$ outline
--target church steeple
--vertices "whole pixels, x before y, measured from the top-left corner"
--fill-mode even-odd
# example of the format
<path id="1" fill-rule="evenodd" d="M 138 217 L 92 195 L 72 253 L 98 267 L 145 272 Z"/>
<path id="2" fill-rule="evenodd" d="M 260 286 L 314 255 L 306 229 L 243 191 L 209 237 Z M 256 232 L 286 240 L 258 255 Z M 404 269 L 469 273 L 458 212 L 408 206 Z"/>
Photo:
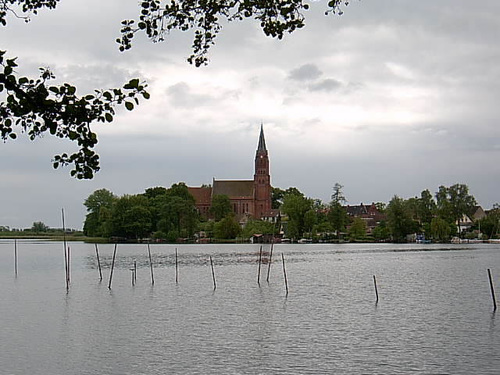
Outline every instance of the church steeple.
<path id="1" fill-rule="evenodd" d="M 264 134 L 263 128 L 263 124 L 261 122 L 261 127 L 259 141 L 258 145 L 257 152 L 262 151 L 267 151 Z"/>
<path id="2" fill-rule="evenodd" d="M 269 156 L 266 146 L 263 128 L 263 123 L 261 126 L 258 146 L 256 152 L 255 161 L 254 184 L 254 215 L 258 220 L 271 211 L 271 188 L 270 179 Z"/>

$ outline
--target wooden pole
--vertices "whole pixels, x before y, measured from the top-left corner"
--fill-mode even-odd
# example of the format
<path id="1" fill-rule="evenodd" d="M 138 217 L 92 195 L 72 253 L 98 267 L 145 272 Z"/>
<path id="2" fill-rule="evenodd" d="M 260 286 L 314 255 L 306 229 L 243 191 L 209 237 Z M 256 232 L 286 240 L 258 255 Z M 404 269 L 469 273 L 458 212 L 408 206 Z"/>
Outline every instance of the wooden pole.
<path id="1" fill-rule="evenodd" d="M 134 260 L 134 283 L 135 283 L 137 279 L 136 280 L 137 271 L 137 267 L 136 260 Z"/>
<path id="2" fill-rule="evenodd" d="M 214 290 L 216 290 L 216 281 L 214 269 L 212 257 L 210 255 L 210 260 L 212 275 L 214 287 Z"/>
<path id="3" fill-rule="evenodd" d="M 109 280 L 108 289 L 111 289 L 111 286 L 113 274 L 115 261 L 116 252 L 117 248 L 117 244 L 115 243 L 113 255 L 111 268 Z"/>
<path id="4" fill-rule="evenodd" d="M 153 266 L 151 254 L 149 242 L 148 245 L 148 250 L 150 266 L 151 276 L 151 280 L 153 286 L 154 284 L 154 279 L 153 270 Z"/>
<path id="5" fill-rule="evenodd" d="M 274 241 L 274 237 L 273 236 L 273 241 L 271 245 L 269 258 L 268 265 L 267 275 L 266 280 L 268 284 L 269 282 L 270 272 L 272 260 L 273 250 Z"/>
<path id="6" fill-rule="evenodd" d="M 261 244 L 259 254 L 258 267 L 258 271 L 257 282 L 259 285 L 260 287 L 260 276 L 262 260 L 262 246 Z"/>
<path id="7" fill-rule="evenodd" d="M 376 302 L 378 305 L 379 298 L 377 284 L 376 277 L 374 274 L 373 277 L 374 285 L 376 297 Z"/>
<path id="8" fill-rule="evenodd" d="M 68 264 L 66 244 L 66 238 L 65 223 L 64 210 L 62 207 L 62 216 L 63 236 L 64 255 L 65 259 L 65 273 L 66 287 L 67 291 L 69 289 L 68 270 Z"/>
<path id="9" fill-rule="evenodd" d="M 491 293 L 494 307 L 494 309 L 492 310 L 496 311 L 497 307 L 495 294 L 493 282 L 490 269 L 488 269 L 488 273 L 490 286 Z"/>
<path id="10" fill-rule="evenodd" d="M 70 253 L 70 248 L 68 245 L 67 250 L 68 267 L 67 272 L 67 280 L 68 286 L 70 283 L 71 262 Z"/>
<path id="11" fill-rule="evenodd" d="M 18 273 L 18 263 L 17 246 L 17 239 L 15 239 L 14 242 L 14 246 L 15 264 L 15 276 L 17 279 Z"/>
<path id="12" fill-rule="evenodd" d="M 178 252 L 176 247 L 175 249 L 175 279 L 177 285 L 178 283 Z"/>
<path id="13" fill-rule="evenodd" d="M 100 277 L 100 281 L 102 281 L 102 273 L 100 261 L 98 249 L 98 247 L 97 243 L 95 243 L 95 247 L 97 260 L 98 268 Z"/>
<path id="14" fill-rule="evenodd" d="M 134 268 L 132 268 L 130 269 L 131 273 L 131 280 L 132 286 L 135 286 L 135 272 Z"/>
<path id="15" fill-rule="evenodd" d="M 282 252 L 282 259 L 283 269 L 284 279 L 286 291 L 286 296 L 288 296 L 289 289 L 288 288 L 287 276 L 286 272 L 285 261 L 284 255 Z"/>

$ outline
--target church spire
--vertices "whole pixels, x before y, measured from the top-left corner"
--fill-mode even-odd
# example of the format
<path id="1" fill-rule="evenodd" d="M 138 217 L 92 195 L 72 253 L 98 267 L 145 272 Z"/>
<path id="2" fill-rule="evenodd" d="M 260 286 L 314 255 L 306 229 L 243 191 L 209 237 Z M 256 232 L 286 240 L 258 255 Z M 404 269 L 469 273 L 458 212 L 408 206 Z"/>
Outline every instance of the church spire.
<path id="1" fill-rule="evenodd" d="M 264 135 L 263 126 L 262 122 L 261 124 L 261 128 L 259 140 L 257 151 L 267 151 Z"/>

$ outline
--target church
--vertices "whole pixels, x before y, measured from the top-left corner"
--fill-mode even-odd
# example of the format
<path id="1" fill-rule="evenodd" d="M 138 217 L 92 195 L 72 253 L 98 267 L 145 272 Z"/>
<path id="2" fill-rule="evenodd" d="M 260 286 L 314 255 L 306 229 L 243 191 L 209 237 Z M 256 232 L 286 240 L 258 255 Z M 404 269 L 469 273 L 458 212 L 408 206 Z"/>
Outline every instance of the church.
<path id="1" fill-rule="evenodd" d="M 212 185 L 199 187 L 188 187 L 189 192 L 195 198 L 197 211 L 204 217 L 211 218 L 210 210 L 212 198 L 217 195 L 228 195 L 234 214 L 239 221 L 243 221 L 249 218 L 268 220 L 274 218 L 275 213 L 271 206 L 271 189 L 270 174 L 269 157 L 264 135 L 263 125 L 261 125 L 260 133 L 255 157 L 254 170 L 254 175 L 252 180 L 219 180 L 213 179 Z"/>

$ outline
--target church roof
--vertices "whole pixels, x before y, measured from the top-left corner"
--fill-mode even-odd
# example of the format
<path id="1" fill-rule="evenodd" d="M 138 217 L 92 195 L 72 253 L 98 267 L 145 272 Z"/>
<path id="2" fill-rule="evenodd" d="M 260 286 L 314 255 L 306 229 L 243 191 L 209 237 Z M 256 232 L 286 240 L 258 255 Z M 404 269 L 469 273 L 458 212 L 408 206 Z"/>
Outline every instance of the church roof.
<path id="1" fill-rule="evenodd" d="M 267 151 L 264 135 L 263 126 L 261 123 L 261 128 L 259 140 L 257 151 Z"/>
<path id="2" fill-rule="evenodd" d="M 248 197 L 253 198 L 254 180 L 213 180 L 213 195 L 226 195 L 231 198 L 240 197 Z"/>
<path id="3" fill-rule="evenodd" d="M 211 203 L 212 188 L 210 187 L 188 187 L 188 190 L 191 195 L 195 198 L 195 201 L 197 205 L 210 205 Z"/>

